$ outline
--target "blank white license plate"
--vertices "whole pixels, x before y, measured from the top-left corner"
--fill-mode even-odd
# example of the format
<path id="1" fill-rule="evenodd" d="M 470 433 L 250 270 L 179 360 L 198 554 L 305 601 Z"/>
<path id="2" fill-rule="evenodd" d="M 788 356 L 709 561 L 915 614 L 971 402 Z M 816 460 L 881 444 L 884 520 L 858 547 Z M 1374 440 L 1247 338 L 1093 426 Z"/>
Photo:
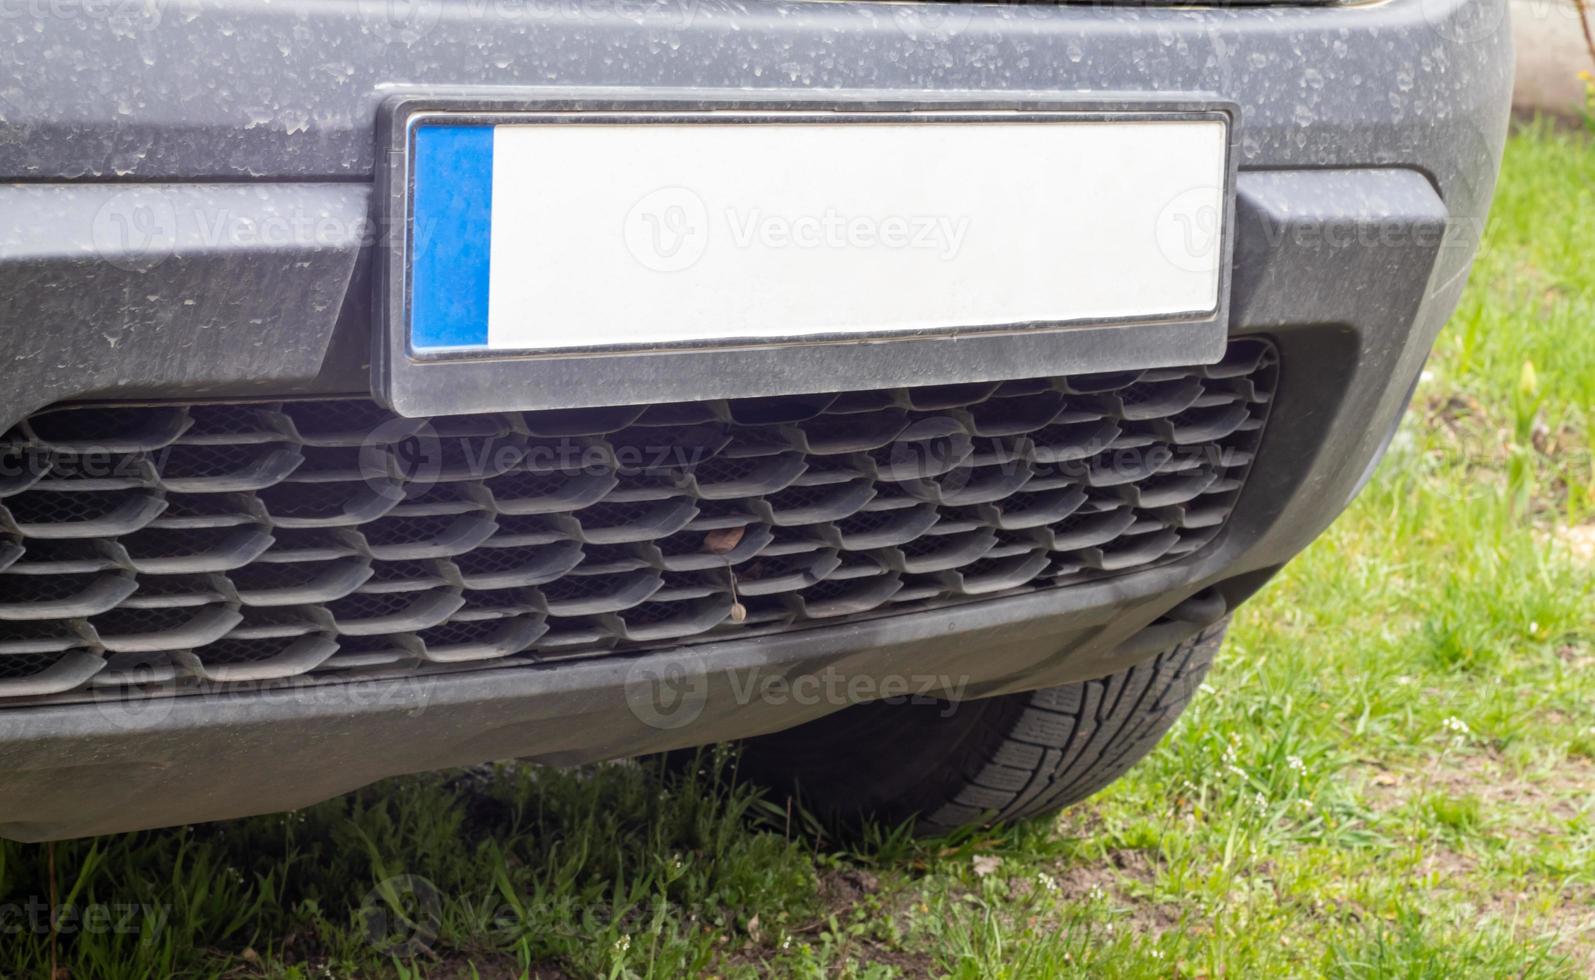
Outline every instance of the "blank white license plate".
<path id="1" fill-rule="evenodd" d="M 1093 322 L 1201 318 L 1219 307 L 1229 134 L 1225 120 L 1209 115 L 1121 114 L 1113 118 L 927 117 L 926 121 L 782 121 L 778 114 L 739 120 L 734 113 L 704 121 L 456 121 L 443 112 L 415 122 L 409 145 L 409 233 L 404 335 L 413 356 L 513 352 L 536 354 L 798 343 Z"/>

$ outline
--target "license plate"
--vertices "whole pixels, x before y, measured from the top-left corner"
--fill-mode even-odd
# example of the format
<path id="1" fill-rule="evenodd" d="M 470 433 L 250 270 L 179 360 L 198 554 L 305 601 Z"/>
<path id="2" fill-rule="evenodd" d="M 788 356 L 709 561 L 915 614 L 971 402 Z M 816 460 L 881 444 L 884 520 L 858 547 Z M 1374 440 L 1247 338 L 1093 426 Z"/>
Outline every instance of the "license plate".
<path id="1" fill-rule="evenodd" d="M 724 107 L 687 109 L 439 107 L 405 101 L 391 119 L 384 327 L 378 345 L 379 390 L 404 414 L 570 407 L 982 380 L 1053 371 L 1109 370 L 1214 359 L 1222 347 L 1231 185 L 1230 114 L 1221 108 L 1070 109 L 969 107 L 902 109 Z M 1175 326 L 1171 343 L 1149 352 L 1148 342 Z"/>

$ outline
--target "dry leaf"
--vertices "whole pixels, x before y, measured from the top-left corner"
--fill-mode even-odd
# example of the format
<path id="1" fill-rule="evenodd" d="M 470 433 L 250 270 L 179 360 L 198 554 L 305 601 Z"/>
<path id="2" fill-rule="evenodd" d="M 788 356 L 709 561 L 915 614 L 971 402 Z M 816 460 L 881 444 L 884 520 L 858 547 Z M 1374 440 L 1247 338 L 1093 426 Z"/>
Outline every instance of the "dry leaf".
<path id="1" fill-rule="evenodd" d="M 972 860 L 974 872 L 977 876 L 984 877 L 995 873 L 1001 865 L 1001 857 L 992 855 L 976 855 Z"/>
<path id="2" fill-rule="evenodd" d="M 711 553 L 719 555 L 725 555 L 734 550 L 743 538 L 745 528 L 740 526 L 710 531 L 705 535 L 704 544 L 705 549 Z"/>

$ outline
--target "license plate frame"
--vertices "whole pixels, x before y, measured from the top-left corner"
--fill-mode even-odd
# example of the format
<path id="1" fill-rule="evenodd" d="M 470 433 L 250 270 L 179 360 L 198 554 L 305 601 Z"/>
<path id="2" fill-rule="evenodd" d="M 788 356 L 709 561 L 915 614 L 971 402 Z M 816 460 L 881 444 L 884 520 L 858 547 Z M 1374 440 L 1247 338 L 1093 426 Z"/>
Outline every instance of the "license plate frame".
<path id="1" fill-rule="evenodd" d="M 1218 361 L 1227 337 L 1239 111 L 1233 103 L 1200 96 L 1095 98 L 1027 93 L 998 97 L 828 93 L 777 93 L 720 98 L 694 95 L 650 96 L 591 91 L 538 97 L 448 93 L 404 94 L 386 100 L 379 119 L 379 239 L 372 347 L 373 392 L 387 407 L 404 416 L 579 408 L 1007 379 L 1048 374 L 1113 371 Z M 911 122 L 926 125 L 966 125 L 987 122 L 1048 123 L 1162 121 L 1219 121 L 1223 127 L 1223 185 L 1213 251 L 1218 279 L 1211 308 L 1170 314 L 806 335 L 780 339 L 733 337 L 669 344 L 602 344 L 546 350 L 420 349 L 411 344 L 411 267 L 415 230 L 414 137 L 424 122 L 463 126 L 669 123 L 706 125 Z"/>

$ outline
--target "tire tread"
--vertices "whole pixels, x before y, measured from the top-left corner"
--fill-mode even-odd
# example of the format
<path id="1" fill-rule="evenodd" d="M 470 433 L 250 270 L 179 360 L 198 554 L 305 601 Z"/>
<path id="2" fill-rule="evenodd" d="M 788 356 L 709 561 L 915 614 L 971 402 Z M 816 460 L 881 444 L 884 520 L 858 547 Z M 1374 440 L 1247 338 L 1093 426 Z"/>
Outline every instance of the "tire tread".
<path id="1" fill-rule="evenodd" d="M 1033 692 L 1009 731 L 951 800 L 920 819 L 922 831 L 947 832 L 976 820 L 1007 822 L 1058 809 L 1088 797 L 1119 777 L 1155 746 L 1196 691 L 1221 642 L 1227 622 L 1220 622 L 1151 660 L 1105 678 Z"/>

